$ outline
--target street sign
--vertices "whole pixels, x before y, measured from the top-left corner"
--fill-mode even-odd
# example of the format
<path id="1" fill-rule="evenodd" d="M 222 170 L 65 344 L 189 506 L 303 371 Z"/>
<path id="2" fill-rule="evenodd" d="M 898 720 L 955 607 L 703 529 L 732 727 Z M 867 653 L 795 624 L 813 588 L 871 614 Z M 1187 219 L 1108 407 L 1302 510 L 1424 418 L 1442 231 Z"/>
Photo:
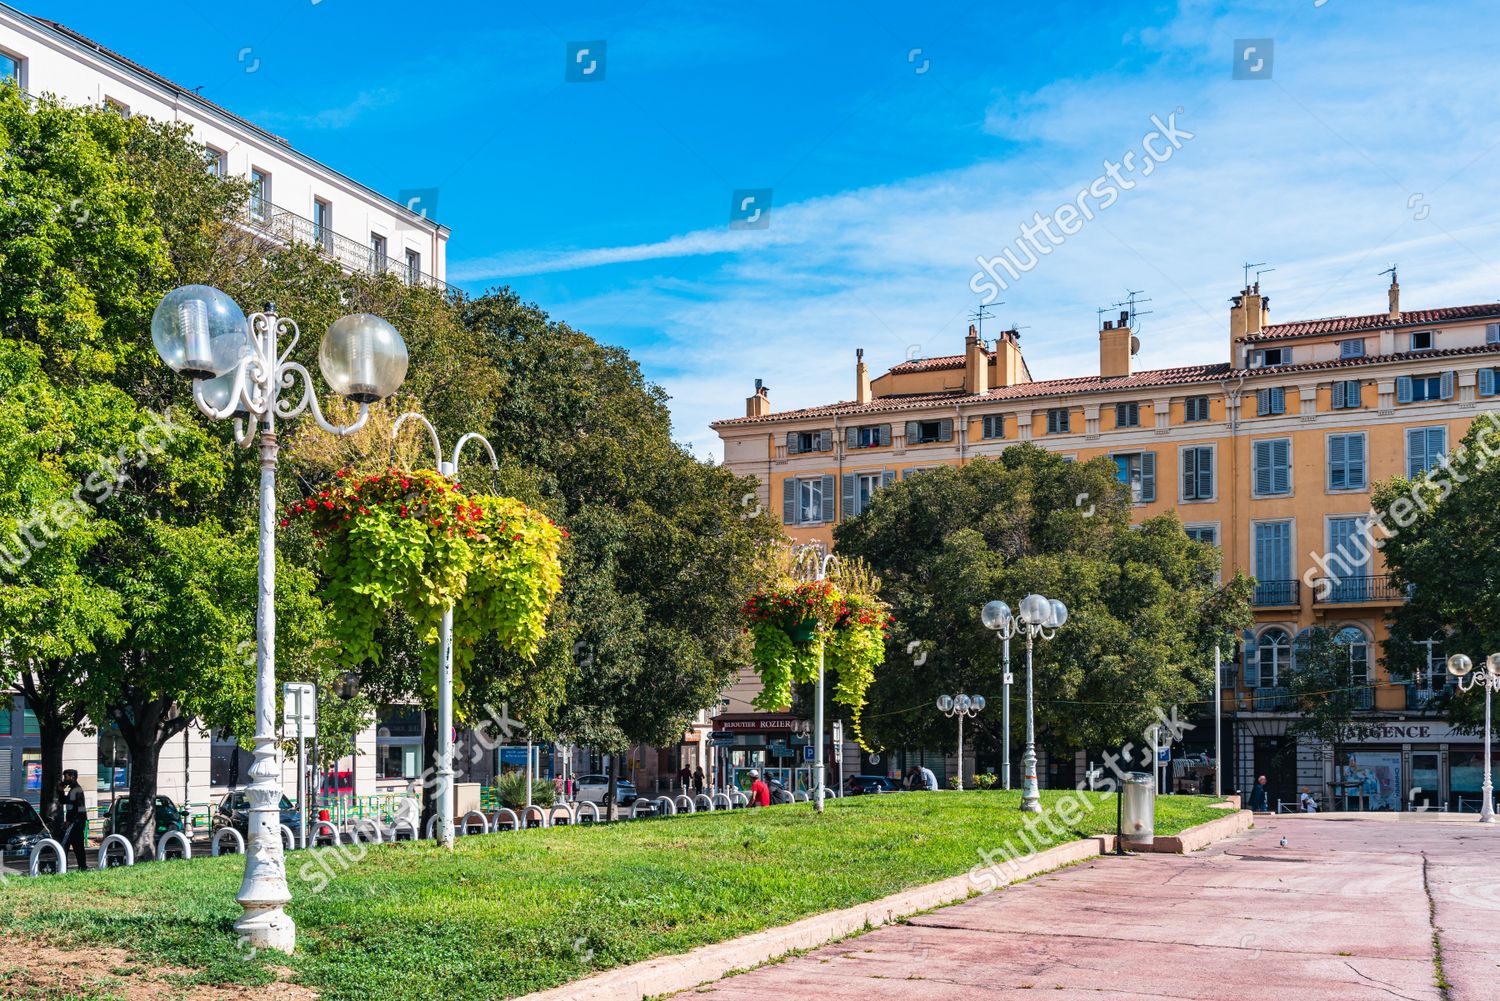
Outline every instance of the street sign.
<path id="1" fill-rule="evenodd" d="M 1003 684 L 1008 686 L 1014 684 L 1014 674 L 1011 672 L 1005 672 L 1003 676 Z"/>
<path id="2" fill-rule="evenodd" d="M 1158 749 L 1158 757 L 1157 759 L 1159 764 L 1167 764 L 1171 762 L 1172 758 L 1171 748 L 1168 746 L 1163 746 Z"/>
<path id="3" fill-rule="evenodd" d="M 284 703 L 284 715 L 283 720 L 289 736 L 300 736 L 304 738 L 316 737 L 317 706 L 316 689 L 311 683 L 285 683 L 283 687 Z"/>
<path id="4" fill-rule="evenodd" d="M 807 762 L 813 762 L 816 758 L 816 749 L 810 745 L 803 748 L 803 759 Z"/>
<path id="5" fill-rule="evenodd" d="M 843 728 L 841 720 L 835 720 L 832 724 L 832 739 L 835 744 L 841 744 L 843 741 Z"/>
<path id="6" fill-rule="evenodd" d="M 734 745 L 736 738 L 734 733 L 715 732 L 711 734 L 710 741 L 713 746 L 718 747 L 726 747 Z"/>
<path id="7" fill-rule="evenodd" d="M 770 756 L 775 758 L 794 757 L 793 749 L 787 744 L 780 742 L 771 742 L 768 746 L 768 752 Z"/>
<path id="8" fill-rule="evenodd" d="M 793 733 L 788 736 L 788 743 L 792 746 L 803 746 L 809 743 L 809 736 L 801 733 Z"/>

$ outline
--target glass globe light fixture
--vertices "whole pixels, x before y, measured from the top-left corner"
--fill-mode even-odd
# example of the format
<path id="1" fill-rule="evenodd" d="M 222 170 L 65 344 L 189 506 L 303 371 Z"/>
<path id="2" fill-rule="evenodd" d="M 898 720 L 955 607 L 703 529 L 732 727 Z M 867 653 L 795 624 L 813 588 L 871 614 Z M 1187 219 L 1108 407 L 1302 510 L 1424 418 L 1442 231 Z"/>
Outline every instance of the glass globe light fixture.
<path id="1" fill-rule="evenodd" d="M 163 297 L 154 311 L 151 326 L 153 343 L 161 359 L 175 371 L 194 379 L 211 379 L 230 371 L 248 347 L 248 329 L 246 319 L 240 307 L 224 292 L 207 285 L 186 285 L 173 290 Z"/>
<path id="2" fill-rule="evenodd" d="M 1500 676 L 1500 653 L 1491 653 L 1486 660 L 1486 668 L 1491 675 Z"/>
<path id="3" fill-rule="evenodd" d="M 1468 675 L 1473 669 L 1473 663 L 1467 655 L 1460 653 L 1449 656 L 1447 660 L 1447 671 L 1456 678 L 1462 678 Z"/>
<path id="4" fill-rule="evenodd" d="M 1047 625 L 1051 615 L 1051 608 L 1049 600 L 1042 595 L 1033 593 L 1026 596 L 1022 599 L 1020 610 L 1020 616 L 1023 623 L 1036 626 L 1043 626 Z"/>
<path id="5" fill-rule="evenodd" d="M 1051 617 L 1048 624 L 1053 628 L 1059 627 L 1067 621 L 1068 613 L 1065 605 L 1061 600 L 1052 599 L 1050 602 Z"/>
<path id="6" fill-rule="evenodd" d="M 966 695 L 959 695 L 954 701 L 955 708 L 960 712 L 966 712 L 969 710 L 971 703 L 970 697 Z"/>
<path id="7" fill-rule="evenodd" d="M 388 398 L 399 389 L 404 380 L 408 365 L 406 345 L 395 327 L 380 317 L 365 312 L 342 317 L 328 327 L 319 352 L 320 369 L 327 383 L 334 391 L 356 403 L 367 404 Z"/>
<path id="8" fill-rule="evenodd" d="M 947 713 L 953 708 L 954 702 L 951 696 L 947 695 L 938 696 L 937 703 L 937 708 L 942 712 Z"/>
<path id="9" fill-rule="evenodd" d="M 252 353 L 248 340 L 242 344 L 242 349 L 233 366 L 223 374 L 200 382 L 200 390 L 204 401 L 214 413 L 224 413 L 233 396 L 240 362 Z M 249 416 L 242 399 L 234 399 L 235 406 L 231 416 L 242 417 Z"/>
<path id="10" fill-rule="evenodd" d="M 975 711 L 981 711 L 985 709 L 986 705 L 986 699 L 980 695 L 971 696 L 971 705 Z"/>
<path id="11" fill-rule="evenodd" d="M 989 630 L 1000 630 L 1008 628 L 1012 619 L 1012 611 L 1004 601 L 995 600 L 987 603 L 983 606 L 981 613 L 982 624 Z"/>

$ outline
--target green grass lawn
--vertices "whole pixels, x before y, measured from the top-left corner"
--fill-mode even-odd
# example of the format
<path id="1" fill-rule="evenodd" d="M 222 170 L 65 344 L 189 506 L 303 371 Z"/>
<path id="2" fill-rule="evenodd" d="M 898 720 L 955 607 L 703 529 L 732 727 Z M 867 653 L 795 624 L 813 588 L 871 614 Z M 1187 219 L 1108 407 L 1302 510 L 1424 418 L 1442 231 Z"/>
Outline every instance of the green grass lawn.
<path id="1" fill-rule="evenodd" d="M 326 1001 L 369 1001 L 381 997 L 454 1001 L 510 997 L 557 985 L 604 969 L 718 942 L 968 871 L 980 862 L 978 851 L 1019 842 L 1019 792 L 947 792 L 832 799 L 821 819 L 806 805 L 462 838 L 451 855 L 427 841 L 378 846 L 345 869 L 324 849 L 333 878 L 304 850 L 287 858 L 300 946 L 295 955 L 244 956 L 232 930 L 243 860 L 237 856 L 146 864 L 130 869 L 8 881 L 0 893 L 0 929 L 71 946 L 99 944 L 126 948 L 139 963 L 193 970 L 196 982 L 258 983 L 277 978 L 270 965 L 291 969 L 284 977 L 317 989 Z M 1159 797 L 1156 833 L 1165 835 L 1223 815 L 1207 797 Z M 1045 844 L 1114 830 L 1114 797 L 1100 797 L 1075 826 L 1057 822 L 1061 837 L 1039 826 Z M 1064 793 L 1043 793 L 1048 810 Z"/>

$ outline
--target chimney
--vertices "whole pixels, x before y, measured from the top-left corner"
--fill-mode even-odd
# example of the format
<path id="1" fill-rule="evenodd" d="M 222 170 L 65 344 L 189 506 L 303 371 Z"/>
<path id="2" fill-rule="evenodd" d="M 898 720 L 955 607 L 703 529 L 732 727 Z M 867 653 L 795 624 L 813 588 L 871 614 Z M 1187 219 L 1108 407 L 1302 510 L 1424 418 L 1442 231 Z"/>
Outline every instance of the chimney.
<path id="1" fill-rule="evenodd" d="M 764 417 L 769 415 L 771 411 L 768 395 L 768 391 L 761 379 L 756 378 L 754 395 L 746 399 L 746 417 Z"/>
<path id="2" fill-rule="evenodd" d="M 1122 377 L 1131 375 L 1132 340 L 1132 332 L 1129 326 L 1129 312 L 1121 311 L 1118 326 L 1114 322 L 1105 320 L 1099 334 L 1100 375 L 1105 378 Z"/>
<path id="3" fill-rule="evenodd" d="M 1015 328 L 1002 333 L 997 340 L 995 348 L 995 356 L 997 360 L 995 383 L 996 388 L 1011 386 L 1031 381 L 1019 344 L 1020 334 Z"/>
<path id="4" fill-rule="evenodd" d="M 858 348 L 856 354 L 857 359 L 856 372 L 856 392 L 855 401 L 859 404 L 865 404 L 871 402 L 872 398 L 871 382 L 867 365 L 864 360 L 863 348 Z"/>
<path id="5" fill-rule="evenodd" d="M 1400 290 L 1394 265 L 1391 270 L 1391 281 L 1388 291 L 1389 319 L 1393 321 L 1401 320 L 1400 297 Z"/>
<path id="6" fill-rule="evenodd" d="M 989 392 L 989 354 L 975 326 L 971 324 L 966 338 L 964 388 L 965 392 L 974 395 L 983 395 Z"/>
<path id="7" fill-rule="evenodd" d="M 1258 334 L 1269 324 L 1269 296 L 1263 296 L 1256 282 L 1231 299 L 1230 333 L 1231 339 L 1231 364 L 1236 368 L 1244 368 L 1243 339 L 1247 336 Z"/>

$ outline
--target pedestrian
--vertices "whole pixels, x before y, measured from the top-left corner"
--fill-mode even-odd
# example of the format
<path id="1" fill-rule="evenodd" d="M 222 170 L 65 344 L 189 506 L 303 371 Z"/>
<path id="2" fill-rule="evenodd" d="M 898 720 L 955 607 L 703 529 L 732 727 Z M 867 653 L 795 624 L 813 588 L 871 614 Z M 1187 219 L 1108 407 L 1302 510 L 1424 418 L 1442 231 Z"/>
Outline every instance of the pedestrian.
<path id="1" fill-rule="evenodd" d="M 59 796 L 63 809 L 63 845 L 65 852 L 71 850 L 76 858 L 75 869 L 87 870 L 86 838 L 87 830 L 87 807 L 85 795 L 78 782 L 78 772 L 74 769 L 64 769 L 59 789 Z"/>
<path id="2" fill-rule="evenodd" d="M 1249 806 L 1252 811 L 1264 813 L 1270 812 L 1267 778 L 1265 775 L 1260 775 L 1250 794 L 1249 801 Z"/>
<path id="3" fill-rule="evenodd" d="M 749 805 L 753 807 L 770 806 L 770 787 L 760 778 L 760 773 L 757 769 L 753 769 L 748 773 L 752 781 L 750 789 Z"/>
<path id="4" fill-rule="evenodd" d="M 689 787 L 692 780 L 692 772 L 688 765 L 684 764 L 679 771 L 678 776 L 678 780 L 681 788 L 685 793 Z"/>
<path id="5" fill-rule="evenodd" d="M 939 784 L 937 778 L 934 772 L 925 766 L 919 766 L 918 771 L 918 788 L 927 791 L 939 791 Z"/>
<path id="6" fill-rule="evenodd" d="M 1307 813 L 1318 813 L 1318 804 L 1308 789 L 1304 787 L 1301 791 L 1299 797 L 1299 806 L 1302 812 Z"/>
<path id="7" fill-rule="evenodd" d="M 702 795 L 705 784 L 705 775 L 702 766 L 698 765 L 693 776 L 693 787 L 695 795 Z"/>

